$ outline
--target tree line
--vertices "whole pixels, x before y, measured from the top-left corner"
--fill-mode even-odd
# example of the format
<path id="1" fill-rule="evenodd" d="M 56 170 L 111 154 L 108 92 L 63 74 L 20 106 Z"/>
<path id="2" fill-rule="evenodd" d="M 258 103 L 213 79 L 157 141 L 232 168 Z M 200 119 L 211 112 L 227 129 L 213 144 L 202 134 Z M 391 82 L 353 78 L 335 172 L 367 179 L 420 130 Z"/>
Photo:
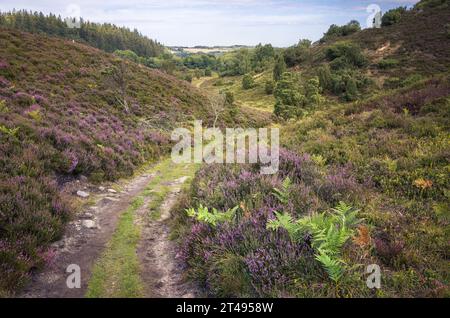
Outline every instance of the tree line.
<path id="1" fill-rule="evenodd" d="M 33 12 L 25 10 L 21 10 L 17 11 L 13 10 L 8 12 L 0 12 L 0 27 L 17 29 L 23 31 L 33 33 L 43 33 L 52 36 L 58 36 L 85 43 L 89 45 L 111 53 L 117 50 L 130 50 L 143 57 L 153 57 L 161 55 L 165 49 L 163 45 L 143 35 L 135 29 L 131 30 L 125 27 L 119 27 L 113 24 L 107 23 L 102 24 L 94 23 L 80 19 L 80 28 L 71 28 L 61 16 L 57 16 L 53 14 L 45 15 L 41 12 Z"/>

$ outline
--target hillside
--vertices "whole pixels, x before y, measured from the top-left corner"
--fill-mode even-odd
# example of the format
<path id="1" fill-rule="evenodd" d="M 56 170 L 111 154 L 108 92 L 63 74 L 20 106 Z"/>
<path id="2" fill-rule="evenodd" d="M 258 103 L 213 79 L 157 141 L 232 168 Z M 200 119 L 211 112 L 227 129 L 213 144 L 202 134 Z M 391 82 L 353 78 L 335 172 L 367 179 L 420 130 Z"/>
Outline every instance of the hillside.
<path id="1" fill-rule="evenodd" d="M 170 133 L 175 127 L 186 126 L 195 119 L 204 119 L 205 125 L 212 123 L 214 115 L 209 111 L 209 98 L 186 82 L 178 80 L 162 72 L 123 60 L 94 48 L 70 41 L 0 28 L 0 150 L 0 276 L 0 290 L 12 290 L 23 285 L 28 279 L 30 270 L 41 267 L 45 262 L 47 245 L 62 235 L 65 222 L 70 219 L 75 207 L 68 198 L 59 192 L 66 184 L 81 177 L 95 183 L 114 180 L 130 175 L 144 163 L 156 160 L 170 150 Z M 233 119 L 244 124 L 260 125 L 258 117 L 250 112 L 230 115 L 226 111 L 219 121 Z"/>
<path id="2" fill-rule="evenodd" d="M 269 177 L 260 175 L 255 165 L 228 167 L 204 166 L 198 173 L 190 191 L 177 206 L 174 235 L 180 239 L 181 253 L 190 278 L 199 283 L 213 296 L 234 297 L 448 297 L 449 288 L 448 255 L 449 221 L 450 53 L 448 27 L 450 20 L 450 7 L 409 10 L 398 23 L 379 29 L 364 30 L 313 45 L 305 41 L 282 53 L 287 63 L 296 61 L 276 82 L 274 96 L 263 91 L 265 84 L 260 78 L 270 78 L 272 72 L 268 68 L 262 75 L 251 71 L 253 86 L 245 90 L 242 76 L 209 79 L 201 87 L 234 91 L 238 103 L 256 107 L 273 107 L 281 130 L 282 145 L 286 148 L 281 152 L 279 174 Z M 365 271 L 371 263 L 381 267 L 381 289 L 367 289 Z M 208 223 L 204 216 L 215 213 L 210 209 L 229 212 L 238 207 L 235 218 L 228 222 Z M 190 218 L 185 215 L 184 208 L 197 208 L 197 216 L 192 211 Z"/>

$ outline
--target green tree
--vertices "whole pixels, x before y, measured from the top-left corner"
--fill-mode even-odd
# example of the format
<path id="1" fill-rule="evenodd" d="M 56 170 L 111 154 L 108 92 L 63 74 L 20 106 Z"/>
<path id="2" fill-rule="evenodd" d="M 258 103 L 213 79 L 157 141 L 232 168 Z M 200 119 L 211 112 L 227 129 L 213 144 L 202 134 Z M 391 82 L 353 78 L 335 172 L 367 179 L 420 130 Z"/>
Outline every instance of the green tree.
<path id="1" fill-rule="evenodd" d="M 321 103 L 322 99 L 320 86 L 320 82 L 318 77 L 313 77 L 307 81 L 304 88 L 305 90 L 305 94 L 306 98 L 307 106 L 312 108 L 317 106 Z"/>
<path id="2" fill-rule="evenodd" d="M 312 44 L 310 40 L 300 40 L 298 44 L 295 46 L 290 47 L 285 50 L 283 56 L 284 54 L 285 63 L 290 67 L 301 64 L 301 63 L 309 61 L 311 58 L 311 44 Z"/>
<path id="3" fill-rule="evenodd" d="M 275 89 L 275 85 L 273 81 L 272 80 L 268 80 L 267 82 L 266 80 L 265 87 L 265 92 L 267 95 L 271 95 L 273 94 Z"/>
<path id="4" fill-rule="evenodd" d="M 279 81 L 282 77 L 284 72 L 285 74 L 287 67 L 283 56 L 279 55 L 278 55 L 276 59 L 274 68 L 273 73 L 273 78 L 275 82 Z"/>
<path id="5" fill-rule="evenodd" d="M 276 102 L 274 111 L 275 115 L 285 119 L 292 118 L 301 115 L 304 107 L 306 103 L 306 97 L 300 92 L 302 91 L 298 77 L 296 73 L 285 72 L 282 77 L 280 81 L 278 81 L 274 94 L 276 99 Z"/>
<path id="6" fill-rule="evenodd" d="M 351 77 L 347 77 L 345 83 L 345 94 L 344 96 L 347 101 L 353 101 L 357 99 L 358 94 L 358 90 L 357 85 L 355 79 Z"/>
<path id="7" fill-rule="evenodd" d="M 406 7 L 398 7 L 400 8 L 393 9 L 386 12 L 382 17 L 382 26 L 389 26 L 398 23 L 404 14 L 407 10 Z"/>
<path id="8" fill-rule="evenodd" d="M 321 66 L 317 69 L 317 73 L 319 80 L 320 86 L 321 86 L 323 90 L 331 90 L 333 85 L 333 81 L 331 71 L 329 65 L 325 64 L 326 65 Z"/>
<path id="9" fill-rule="evenodd" d="M 243 89 L 247 90 L 253 88 L 255 84 L 254 80 L 251 74 L 247 74 L 243 77 L 242 84 Z"/>

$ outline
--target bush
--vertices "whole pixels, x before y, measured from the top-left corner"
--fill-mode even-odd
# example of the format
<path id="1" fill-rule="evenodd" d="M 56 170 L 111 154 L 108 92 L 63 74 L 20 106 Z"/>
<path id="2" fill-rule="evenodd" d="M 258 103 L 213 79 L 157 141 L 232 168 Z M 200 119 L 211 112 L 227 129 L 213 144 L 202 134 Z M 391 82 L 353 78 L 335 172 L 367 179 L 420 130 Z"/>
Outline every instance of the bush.
<path id="1" fill-rule="evenodd" d="M 407 11 L 406 7 L 399 7 L 399 8 L 388 10 L 382 17 L 382 26 L 389 26 L 398 23 L 402 17 Z"/>
<path id="2" fill-rule="evenodd" d="M 347 36 L 351 34 L 355 33 L 361 30 L 360 22 L 353 20 L 347 24 L 343 26 L 338 26 L 334 24 L 330 26 L 328 30 L 324 35 L 320 41 L 321 42 L 325 42 L 327 41 L 338 37 Z"/>
<path id="3" fill-rule="evenodd" d="M 366 66 L 368 62 L 365 56 L 364 56 L 360 47 L 354 44 L 346 43 L 339 43 L 327 48 L 325 54 L 329 61 L 331 61 L 331 68 L 337 70 L 348 68 L 360 68 Z"/>
<path id="4" fill-rule="evenodd" d="M 284 73 L 282 79 L 277 83 L 274 95 L 275 95 L 276 101 L 274 112 L 277 116 L 287 119 L 301 115 L 302 109 L 305 105 L 306 101 L 306 97 L 300 92 L 300 85 L 299 80 L 295 73 L 290 73 L 286 72 L 288 73 Z"/>
<path id="5" fill-rule="evenodd" d="M 272 95 L 274 92 L 275 88 L 275 84 L 272 80 L 268 80 L 267 82 L 266 80 L 265 87 L 265 93 L 268 95 Z"/>
<path id="6" fill-rule="evenodd" d="M 383 59 L 378 63 L 378 67 L 381 69 L 389 69 L 394 67 L 398 65 L 399 63 L 399 61 L 395 59 Z"/>
<path id="7" fill-rule="evenodd" d="M 292 67 L 296 65 L 298 65 L 311 59 L 311 41 L 309 40 L 302 40 L 295 46 L 293 46 L 286 49 L 283 54 L 284 55 L 284 59 L 287 65 L 287 66 Z"/>
<path id="8" fill-rule="evenodd" d="M 285 57 L 280 56 L 277 56 L 275 63 L 275 65 L 273 71 L 273 78 L 275 82 L 279 81 L 282 77 L 284 73 L 285 73 L 287 68 L 286 65 L 284 58 Z"/>
<path id="9" fill-rule="evenodd" d="M 242 87 L 245 91 L 246 90 L 253 88 L 255 85 L 255 83 L 252 75 L 251 74 L 246 74 L 243 78 L 242 83 Z"/>

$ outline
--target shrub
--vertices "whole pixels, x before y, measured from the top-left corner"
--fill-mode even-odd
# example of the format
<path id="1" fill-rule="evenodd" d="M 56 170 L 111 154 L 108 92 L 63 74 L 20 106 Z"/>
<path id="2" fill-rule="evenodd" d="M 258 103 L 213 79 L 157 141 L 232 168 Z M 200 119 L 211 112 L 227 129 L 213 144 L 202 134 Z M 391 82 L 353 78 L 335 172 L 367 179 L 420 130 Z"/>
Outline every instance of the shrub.
<path id="1" fill-rule="evenodd" d="M 287 67 L 283 56 L 278 55 L 276 58 L 275 63 L 275 65 L 273 71 L 273 78 L 275 82 L 279 81 L 281 79 L 283 75 L 286 71 Z"/>
<path id="2" fill-rule="evenodd" d="M 338 26 L 334 24 L 330 26 L 328 30 L 321 39 L 320 42 L 325 42 L 329 40 L 333 39 L 337 37 L 347 36 L 356 32 L 360 31 L 361 29 L 360 23 L 358 21 L 352 20 L 347 24 L 343 26 Z"/>
<path id="3" fill-rule="evenodd" d="M 286 65 L 290 67 L 301 64 L 301 63 L 306 62 L 310 60 L 312 56 L 311 53 L 311 44 L 312 44 L 310 40 L 302 40 L 295 46 L 293 46 L 286 49 L 283 54 Z"/>
<path id="4" fill-rule="evenodd" d="M 399 61 L 395 59 L 383 59 L 378 63 L 378 67 L 381 69 L 389 69 L 394 67 L 398 65 L 399 63 Z"/>
<path id="5" fill-rule="evenodd" d="M 307 105 L 308 108 L 313 108 L 319 106 L 322 101 L 321 91 L 319 78 L 315 77 L 313 77 L 306 82 L 304 86 Z"/>
<path id="6" fill-rule="evenodd" d="M 399 8 L 388 10 L 382 17 L 382 26 L 389 26 L 398 23 L 402 17 L 407 11 L 406 7 L 399 7 Z"/>
<path id="7" fill-rule="evenodd" d="M 246 90 L 253 88 L 255 85 L 255 83 L 252 75 L 251 74 L 246 74 L 243 78 L 242 83 L 242 87 L 245 91 Z"/>
<path id="8" fill-rule="evenodd" d="M 352 68 L 356 67 L 359 68 L 363 67 L 367 65 L 367 59 L 363 54 L 361 48 L 355 44 L 345 43 L 338 43 L 327 48 L 325 54 L 329 61 L 331 61 L 331 68 L 337 70 L 348 68 Z"/>
<path id="9" fill-rule="evenodd" d="M 265 93 L 268 95 L 272 95 L 274 92 L 275 88 L 275 84 L 272 80 L 268 80 L 267 82 L 266 80 L 265 87 Z"/>
<path id="10" fill-rule="evenodd" d="M 208 69 L 205 69 L 205 76 L 208 77 L 212 76 L 212 70 L 210 68 L 206 68 Z"/>
<path id="11" fill-rule="evenodd" d="M 323 90 L 331 90 L 333 87 L 333 81 L 332 74 L 330 68 L 328 64 L 324 64 L 326 65 L 320 66 L 317 70 L 317 77 L 318 75 L 320 85 Z"/>
<path id="12" fill-rule="evenodd" d="M 306 101 L 306 97 L 300 93 L 300 85 L 298 78 L 295 73 L 284 73 L 282 79 L 277 83 L 274 95 L 276 99 L 276 104 L 274 110 L 274 114 L 285 119 L 295 117 L 301 115 L 303 107 L 305 106 Z"/>

